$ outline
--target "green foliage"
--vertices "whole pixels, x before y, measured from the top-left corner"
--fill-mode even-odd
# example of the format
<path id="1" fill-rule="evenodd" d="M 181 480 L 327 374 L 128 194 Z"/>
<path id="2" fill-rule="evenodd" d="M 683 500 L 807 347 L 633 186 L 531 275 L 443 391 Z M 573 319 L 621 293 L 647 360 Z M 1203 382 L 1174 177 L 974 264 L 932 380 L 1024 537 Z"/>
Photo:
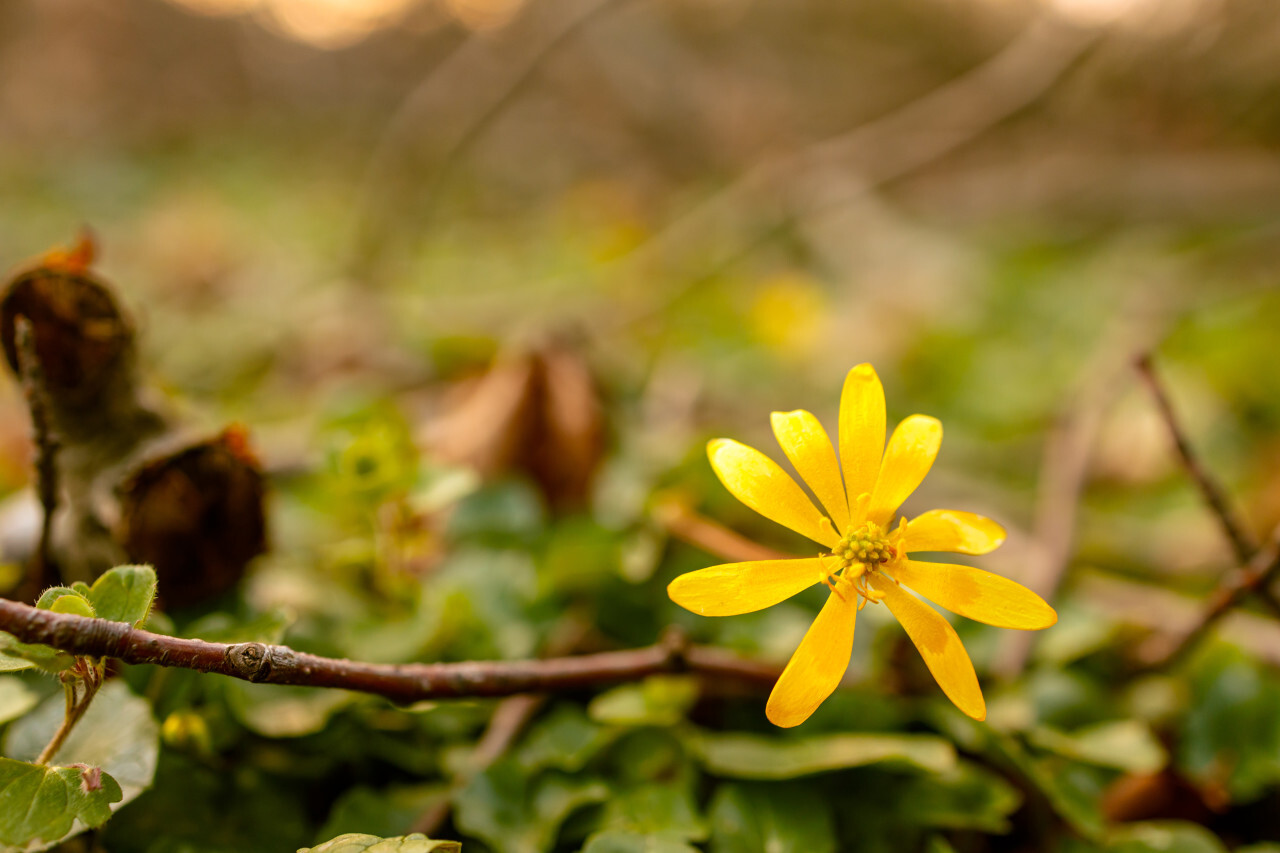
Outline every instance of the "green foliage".
<path id="1" fill-rule="evenodd" d="M 159 728 L 152 716 L 149 703 L 134 694 L 118 679 L 104 685 L 85 714 L 54 757 L 60 764 L 81 763 L 100 768 L 118 781 L 124 804 L 135 798 L 150 785 L 154 776 L 159 752 Z M 64 701 L 60 694 L 47 699 L 31 713 L 11 725 L 5 737 L 5 753 L 12 757 L 32 761 L 49 740 L 63 719 Z"/>
<path id="2" fill-rule="evenodd" d="M 498 762 L 478 775 L 455 799 L 456 821 L 460 829 L 489 843 L 496 849 L 513 853 L 537 853 L 550 848 L 562 823 L 577 809 L 605 801 L 609 795 L 609 789 L 598 780 L 562 774 L 557 771 L 547 771 L 530 778 L 514 760 L 506 759 Z"/>
<path id="3" fill-rule="evenodd" d="M 1151 773 L 1163 767 L 1168 759 L 1165 751 L 1148 727 L 1135 720 L 1124 720 L 1092 725 L 1067 734 L 1045 726 L 1034 729 L 1029 733 L 1029 741 L 1035 746 L 1084 763 L 1137 773 Z"/>
<path id="4" fill-rule="evenodd" d="M 708 813 L 712 824 L 711 849 L 716 853 L 767 853 L 771 851 L 789 849 L 803 850 L 809 853 L 834 853 L 838 848 L 830 802 L 812 784 L 732 783 L 718 787 Z"/>
<path id="5" fill-rule="evenodd" d="M 1105 846 L 1106 853 L 1225 853 L 1226 848 L 1216 836 L 1203 827 L 1196 824 L 1174 821 L 1139 823 L 1117 829 L 1108 835 Z"/>
<path id="6" fill-rule="evenodd" d="M 297 853 L 460 853 L 462 845 L 453 841 L 434 841 L 421 834 L 416 834 L 387 838 L 382 838 L 368 834 L 348 833 L 334 838 L 314 847 L 300 849 Z"/>
<path id="7" fill-rule="evenodd" d="M 0 757 L 0 842 L 20 849 L 41 850 L 78 831 L 102 825 L 111 815 L 109 805 L 122 800 L 121 787 L 106 773 L 101 774 L 95 788 L 85 780 L 91 772 L 88 768 L 43 766 Z M 73 830 L 78 821 L 79 829 Z"/>
<path id="8" fill-rule="evenodd" d="M 1205 651 L 1193 664 L 1190 680 L 1191 703 L 1184 721 L 1179 763 L 1189 774 L 1208 783 L 1225 784 L 1234 799 L 1247 802 L 1256 799 L 1280 780 L 1280 676 L 1231 647 L 1218 646 Z"/>
<path id="9" fill-rule="evenodd" d="M 124 622 L 138 627 L 145 622 L 151 610 L 156 594 L 156 575 L 153 567 L 142 565 L 128 565 L 114 567 L 100 576 L 84 595 L 91 604 L 95 615 L 108 621 Z"/>
<path id="10" fill-rule="evenodd" d="M 951 745 L 940 738 L 924 735 L 834 735 L 788 739 L 780 739 L 742 734 L 722 734 L 700 732 L 689 737 L 690 746 L 710 773 L 728 778 L 762 780 L 788 779 L 841 769 L 874 764 L 897 764 L 935 772 L 946 772 L 955 766 L 955 752 Z"/>
<path id="11" fill-rule="evenodd" d="M 39 696 L 29 687 L 25 681 L 17 677 L 0 675 L 0 724 L 6 723 L 26 713 L 38 704 Z"/>

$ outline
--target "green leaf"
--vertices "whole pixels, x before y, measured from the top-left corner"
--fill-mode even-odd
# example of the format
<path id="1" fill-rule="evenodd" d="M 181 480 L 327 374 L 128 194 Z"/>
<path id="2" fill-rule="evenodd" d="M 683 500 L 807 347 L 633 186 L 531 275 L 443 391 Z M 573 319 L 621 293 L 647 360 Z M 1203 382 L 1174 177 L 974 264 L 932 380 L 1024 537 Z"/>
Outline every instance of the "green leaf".
<path id="1" fill-rule="evenodd" d="M 95 618 L 96 614 L 91 604 L 81 595 L 79 593 L 63 595 L 55 599 L 48 609 L 54 613 L 67 614 L 91 618 Z"/>
<path id="2" fill-rule="evenodd" d="M 314 824 L 306 818 L 299 786 L 287 784 L 282 776 L 265 773 L 248 762 L 211 766 L 168 749 L 161 753 L 154 785 L 118 813 L 105 827 L 103 846 L 114 853 L 240 853 L 244 851 L 293 851 L 316 841 Z"/>
<path id="3" fill-rule="evenodd" d="M 122 793 L 121 804 L 129 802 L 150 785 L 155 772 L 159 746 L 159 728 L 151 715 L 150 704 L 134 695 L 122 681 L 112 679 L 100 689 L 89 708 L 54 758 L 59 764 L 81 763 L 101 768 L 118 782 Z M 64 698 L 60 693 L 44 701 L 34 712 L 14 723 L 7 734 L 5 752 L 12 757 L 24 760 L 34 760 L 64 718 Z"/>
<path id="4" fill-rule="evenodd" d="M 507 758 L 496 763 L 473 779 L 455 798 L 455 822 L 459 829 L 482 840 L 503 853 L 539 853 L 551 847 L 560 826 L 571 813 L 584 806 L 604 801 L 609 795 L 608 789 L 598 781 L 566 776 L 555 771 L 545 772 L 532 777 L 513 759 Z"/>
<path id="5" fill-rule="evenodd" d="M 101 774 L 99 788 L 93 791 L 85 791 L 82 768 L 42 766 L 0 757 L 0 842 L 17 848 L 41 850 L 76 832 L 103 824 L 110 816 L 109 804 L 122 800 L 120 786 L 106 773 Z"/>
<path id="6" fill-rule="evenodd" d="M 580 853 L 699 853 L 698 849 L 679 839 L 638 833 L 624 830 L 608 830 L 591 835 Z"/>
<path id="7" fill-rule="evenodd" d="M 1036 746 L 1088 764 L 1139 773 L 1149 773 L 1161 769 L 1167 763 L 1167 754 L 1148 726 L 1135 720 L 1123 720 L 1094 725 L 1069 733 L 1064 733 L 1048 727 L 1037 727 L 1028 734 L 1029 741 Z"/>
<path id="8" fill-rule="evenodd" d="M 707 830 L 699 815 L 691 784 L 640 784 L 613 794 L 608 800 L 602 825 L 605 829 L 629 832 L 644 836 L 658 836 L 683 841 L 699 841 L 706 838 Z"/>
<path id="9" fill-rule="evenodd" d="M 21 678 L 13 676 L 0 676 L 0 724 L 16 719 L 26 713 L 38 704 L 39 698 L 27 685 Z"/>
<path id="10" fill-rule="evenodd" d="M 432 840 L 421 834 L 416 834 L 386 838 L 358 833 L 351 833 L 341 835 L 315 847 L 298 849 L 298 853 L 460 853 L 462 846 L 458 841 Z"/>
<path id="11" fill-rule="evenodd" d="M 1193 661 L 1189 692 L 1191 703 L 1185 715 L 1178 762 L 1194 780 L 1211 785 L 1225 785 L 1234 802 L 1249 802 L 1261 797 L 1270 786 L 1280 781 L 1280 677 L 1232 647 L 1218 646 L 1207 650 Z"/>
<path id="12" fill-rule="evenodd" d="M 112 568 L 98 578 L 87 593 L 99 617 L 111 621 L 128 623 L 136 627 L 146 620 L 155 598 L 157 581 L 154 569 L 146 565 L 125 565 Z"/>
<path id="13" fill-rule="evenodd" d="M 256 684 L 238 680 L 228 680 L 218 684 L 233 715 L 250 730 L 270 738 L 289 738 L 314 734 L 323 730 L 335 712 L 357 700 L 359 694 L 348 691 L 324 688 L 284 685 Z"/>
<path id="14" fill-rule="evenodd" d="M 1089 769 L 1055 756 L 1034 757 L 1017 741 L 1007 735 L 999 735 L 991 738 L 988 744 L 991 750 L 1005 759 L 1033 785 L 1041 791 L 1057 814 L 1063 818 L 1085 839 L 1097 839 L 1106 826 L 1099 807 L 1100 790 L 1088 773 Z"/>
<path id="15" fill-rule="evenodd" d="M 698 697 L 699 689 L 696 679 L 685 676 L 652 676 L 639 683 L 621 685 L 595 697 L 588 707 L 588 715 L 597 722 L 618 725 L 645 725 L 670 726 L 681 722 Z"/>
<path id="16" fill-rule="evenodd" d="M 718 787 L 710 808 L 712 827 L 712 850 L 716 853 L 769 853 L 773 851 L 794 850 L 810 853 L 833 853 L 837 848 L 834 822 L 829 803 L 821 794 L 803 783 L 731 783 Z"/>
<path id="17" fill-rule="evenodd" d="M 235 643 L 256 642 L 266 644 L 279 644 L 296 617 L 285 608 L 277 607 L 256 614 L 246 619 L 238 619 L 230 614 L 218 612 L 210 614 L 192 623 L 184 632 L 185 636 L 217 643 Z"/>
<path id="18" fill-rule="evenodd" d="M 974 829 L 995 834 L 1009 831 L 1008 817 L 1021 805 L 1022 798 L 1018 791 L 999 775 L 966 762 L 943 774 L 911 777 L 894 794 L 892 808 L 910 825 L 954 829 Z"/>
<path id="19" fill-rule="evenodd" d="M 3 659 L 0 671 L 16 671 L 34 666 L 51 673 L 62 672 L 74 665 L 75 657 L 42 644 L 28 644 L 20 642 L 10 634 L 0 632 L 0 655 Z M 26 667 L 16 664 L 19 660 L 28 662 Z"/>
<path id="20" fill-rule="evenodd" d="M 956 853 L 955 849 L 945 837 L 938 835 L 932 835 L 927 840 L 925 849 L 925 853 Z"/>
<path id="21" fill-rule="evenodd" d="M 34 667 L 35 663 L 30 660 L 0 651 L 0 673 L 16 672 L 28 669 Z M 6 647 L 6 639 L 12 639 L 9 635 L 0 633 L 0 648 Z"/>
<path id="22" fill-rule="evenodd" d="M 1105 850 L 1109 853 L 1226 853 L 1226 848 L 1214 834 L 1198 824 L 1176 821 L 1155 821 L 1133 824 L 1117 829 L 1108 835 Z"/>
<path id="23" fill-rule="evenodd" d="M 615 734 L 590 721 L 577 705 L 562 704 L 537 722 L 514 754 L 519 763 L 529 772 L 550 768 L 554 768 L 570 772 L 577 772 L 595 755 L 614 738 Z"/>
<path id="24" fill-rule="evenodd" d="M 51 610 L 55 602 L 66 596 L 71 596 L 78 597 L 84 600 L 87 606 L 92 607 L 86 596 L 78 590 L 71 587 L 61 586 L 56 586 L 48 589 L 43 592 L 35 605 L 37 609 L 46 610 Z"/>
<path id="25" fill-rule="evenodd" d="M 774 738 L 743 734 L 720 734 L 701 732 L 691 735 L 687 745 L 701 760 L 709 773 L 730 778 L 764 780 L 780 780 L 871 764 L 895 763 L 935 772 L 944 772 L 954 767 L 956 760 L 954 749 L 947 741 L 931 735 L 873 735 L 851 734 L 826 735 L 804 738 Z"/>
<path id="26" fill-rule="evenodd" d="M 427 810 L 443 802 L 448 791 L 441 785 L 393 786 L 382 790 L 361 786 L 348 789 L 333 806 L 325 823 L 318 834 L 318 838 L 332 838 L 358 829 L 391 835 L 410 825 Z"/>

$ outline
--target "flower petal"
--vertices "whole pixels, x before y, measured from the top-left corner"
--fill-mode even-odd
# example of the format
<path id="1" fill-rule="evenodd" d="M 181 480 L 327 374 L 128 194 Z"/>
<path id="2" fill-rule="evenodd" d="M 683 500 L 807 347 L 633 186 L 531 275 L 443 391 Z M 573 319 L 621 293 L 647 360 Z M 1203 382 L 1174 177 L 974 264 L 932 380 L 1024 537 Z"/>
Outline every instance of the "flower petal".
<path id="1" fill-rule="evenodd" d="M 917 649 L 942 690 L 961 711 L 976 720 L 985 720 L 986 707 L 972 663 L 955 631 L 945 618 L 891 581 L 881 577 L 872 577 L 871 584 L 884 594 L 883 601 L 898 620 Z"/>
<path id="2" fill-rule="evenodd" d="M 912 415 L 900 423 L 890 438 L 867 512 L 867 519 L 883 526 L 889 523 L 899 507 L 921 483 L 930 469 L 939 450 L 943 428 L 937 419 L 922 415 Z"/>
<path id="3" fill-rule="evenodd" d="M 893 572 L 896 579 L 929 600 L 959 615 L 997 627 L 1030 630 L 1044 629 L 1057 623 L 1057 614 L 1040 596 L 1016 582 L 983 570 L 963 565 L 906 560 L 896 566 Z"/>
<path id="4" fill-rule="evenodd" d="M 771 722 L 780 727 L 792 727 L 804 722 L 838 686 L 848 667 L 853 643 L 858 597 L 852 589 L 842 594 L 832 593 L 810 628 L 774 687 L 766 704 L 766 715 Z"/>
<path id="5" fill-rule="evenodd" d="M 956 552 L 973 555 L 986 554 L 1000 546 L 1006 538 L 1005 530 L 991 519 L 969 512 L 949 510 L 931 510 L 911 519 L 906 526 L 903 538 L 903 547 L 907 552 L 926 551 Z"/>
<path id="6" fill-rule="evenodd" d="M 781 602 L 818 582 L 823 571 L 818 558 L 756 561 L 718 565 L 684 574 L 669 583 L 668 594 L 674 602 L 691 611 L 706 616 L 727 616 L 753 612 Z"/>
<path id="7" fill-rule="evenodd" d="M 758 450 L 729 439 L 715 439 L 708 444 L 708 455 L 713 468 L 723 484 L 741 502 L 768 518 L 828 547 L 833 547 L 840 539 L 833 526 L 821 523 L 824 517 L 794 480 L 778 465 Z"/>
<path id="8" fill-rule="evenodd" d="M 777 412 L 771 413 L 771 423 L 778 442 L 804 481 L 818 498 L 839 531 L 844 531 L 849 523 L 848 506 L 836 453 L 827 434 L 815 416 L 806 411 L 798 410 L 785 413 Z"/>
<path id="9" fill-rule="evenodd" d="M 844 382 L 839 415 L 839 437 L 840 457 L 850 509 L 854 510 L 858 496 L 874 491 L 885 443 L 886 420 L 884 391 L 878 376 L 870 364 L 860 364 L 849 371 Z M 860 525 L 864 519 L 855 517 L 852 522 Z"/>

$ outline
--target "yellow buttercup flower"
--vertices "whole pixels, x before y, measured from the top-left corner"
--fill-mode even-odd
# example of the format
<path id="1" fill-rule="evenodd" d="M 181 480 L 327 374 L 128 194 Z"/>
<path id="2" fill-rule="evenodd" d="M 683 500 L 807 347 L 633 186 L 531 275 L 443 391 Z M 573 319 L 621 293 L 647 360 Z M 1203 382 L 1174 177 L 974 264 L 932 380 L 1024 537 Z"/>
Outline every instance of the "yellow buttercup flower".
<path id="1" fill-rule="evenodd" d="M 762 452 L 726 438 L 708 444 L 709 461 L 730 493 L 756 511 L 828 548 L 817 557 L 733 563 L 706 568 L 677 577 L 667 588 L 672 601 L 696 613 L 711 616 L 739 615 L 772 606 L 819 582 L 830 589 L 829 597 L 775 685 L 765 709 L 768 719 L 782 728 L 801 724 L 836 689 L 849 663 L 857 614 L 867 602 L 883 603 L 900 622 L 945 694 L 966 714 L 980 721 L 986 717 L 985 703 L 970 659 L 949 621 L 903 587 L 962 616 L 999 627 L 1036 630 L 1056 624 L 1058 614 L 1038 595 L 1008 579 L 968 566 L 910 559 L 914 551 L 986 554 L 1004 542 L 1005 530 L 988 518 L 964 511 L 934 510 L 893 523 L 898 508 L 925 478 L 940 448 L 942 427 L 935 418 L 915 414 L 898 424 L 885 448 L 886 419 L 883 388 L 871 365 L 853 367 L 845 381 L 839 413 L 839 458 L 820 422 L 808 411 L 773 412 L 771 426 L 784 452 L 826 511 L 820 511 L 790 475 Z"/>

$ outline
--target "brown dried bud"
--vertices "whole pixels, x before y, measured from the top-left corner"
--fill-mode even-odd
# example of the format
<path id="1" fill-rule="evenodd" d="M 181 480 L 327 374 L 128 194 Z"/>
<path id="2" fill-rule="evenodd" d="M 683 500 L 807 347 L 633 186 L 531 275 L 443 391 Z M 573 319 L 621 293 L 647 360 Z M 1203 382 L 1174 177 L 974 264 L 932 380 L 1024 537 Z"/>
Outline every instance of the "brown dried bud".
<path id="1" fill-rule="evenodd" d="M 120 486 L 120 521 L 115 535 L 131 561 L 152 564 L 157 569 L 159 594 L 166 605 L 178 607 L 202 601 L 231 589 L 243 575 L 247 563 L 267 548 L 263 507 L 264 482 L 259 465 L 248 448 L 245 430 L 235 425 L 213 439 L 189 445 L 143 464 Z"/>

